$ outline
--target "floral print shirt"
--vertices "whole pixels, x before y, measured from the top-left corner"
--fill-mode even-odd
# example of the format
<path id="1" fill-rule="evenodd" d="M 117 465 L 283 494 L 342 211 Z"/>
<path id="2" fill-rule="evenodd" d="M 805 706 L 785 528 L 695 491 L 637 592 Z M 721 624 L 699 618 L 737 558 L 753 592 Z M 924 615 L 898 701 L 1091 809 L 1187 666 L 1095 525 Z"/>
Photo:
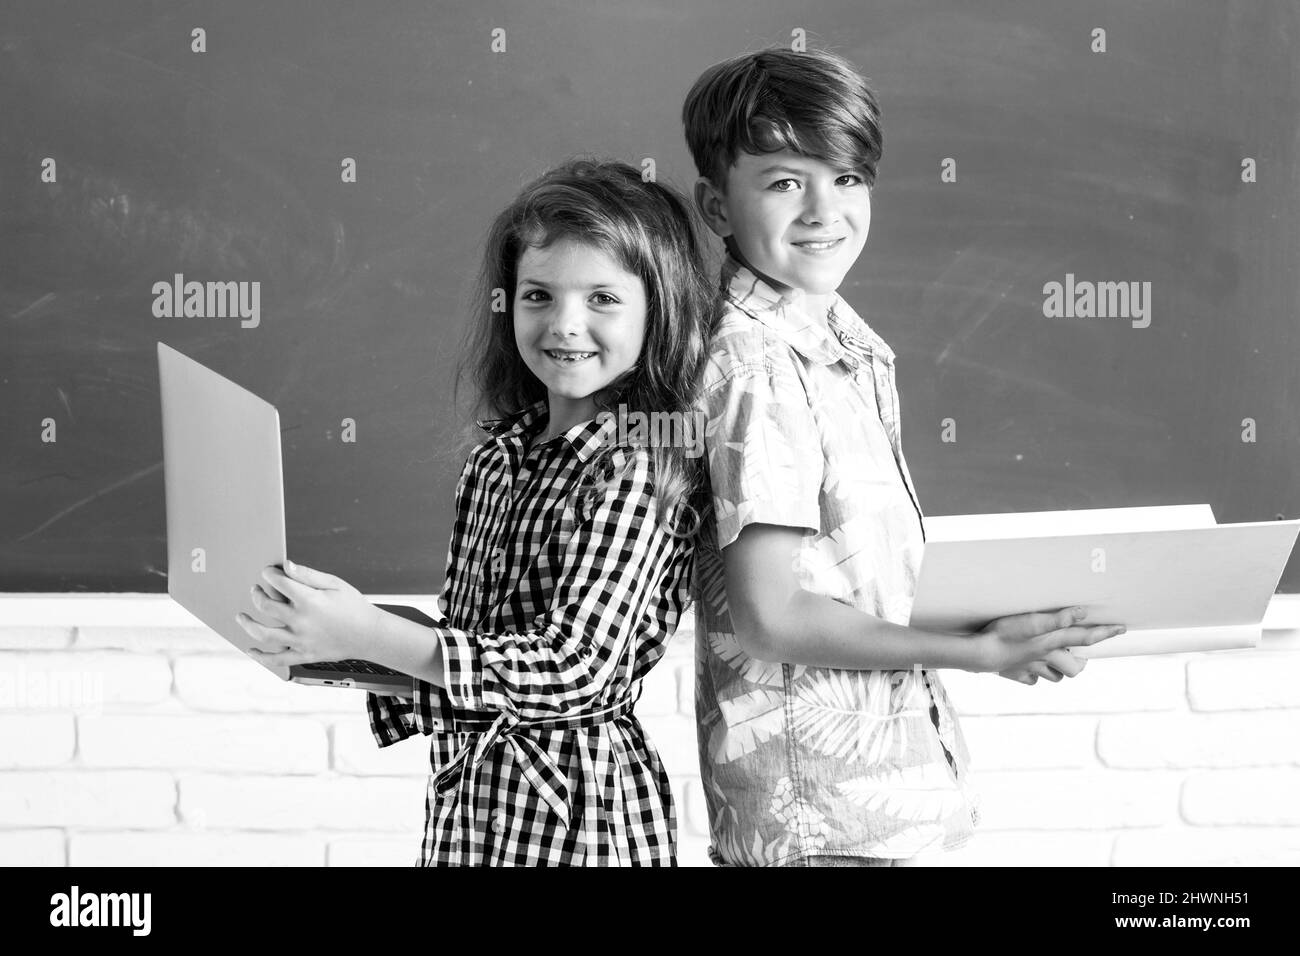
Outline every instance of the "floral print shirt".
<path id="1" fill-rule="evenodd" d="M 737 641 L 725 598 L 721 552 L 752 522 L 805 529 L 794 565 L 801 587 L 897 624 L 907 625 L 924 546 L 923 517 L 902 451 L 893 351 L 837 294 L 823 324 L 807 313 L 799 291 L 784 297 L 730 256 L 721 273 L 727 310 L 714 342 L 703 390 L 707 455 L 715 512 L 715 539 L 700 546 L 696 566 L 696 697 L 699 755 L 711 829 L 710 858 L 718 865 L 793 865 L 812 855 L 906 858 L 935 847 L 954 848 L 969 840 L 978 821 L 978 799 L 969 783 L 968 752 L 950 701 L 936 673 L 926 670 L 848 670 L 769 663 L 747 657 Z"/>

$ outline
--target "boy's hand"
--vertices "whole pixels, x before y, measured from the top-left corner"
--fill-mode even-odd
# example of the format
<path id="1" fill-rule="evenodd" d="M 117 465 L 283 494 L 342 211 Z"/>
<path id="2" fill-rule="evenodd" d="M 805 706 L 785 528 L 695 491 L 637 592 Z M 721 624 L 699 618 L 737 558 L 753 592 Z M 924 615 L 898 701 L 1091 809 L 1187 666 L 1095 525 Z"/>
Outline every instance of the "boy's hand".
<path id="1" fill-rule="evenodd" d="M 284 572 L 272 564 L 263 570 L 262 581 L 252 587 L 254 605 L 263 616 L 279 622 L 280 626 L 261 625 L 240 612 L 236 620 L 259 645 L 249 649 L 249 654 L 272 668 L 284 679 L 288 679 L 288 667 L 299 664 L 341 660 L 363 657 L 379 627 L 381 611 L 369 602 L 353 587 L 338 577 L 285 561 Z"/>
<path id="2" fill-rule="evenodd" d="M 1000 671 L 999 676 L 1022 683 L 1034 685 L 1040 676 L 1057 683 L 1065 677 L 1074 677 L 1082 672 L 1087 662 L 1085 658 L 1078 657 L 1068 649 L 1050 652 L 1042 661 L 1037 661 L 1023 668 Z"/>
<path id="3" fill-rule="evenodd" d="M 1026 677 L 1049 676 L 1041 669 L 1031 669 L 1031 665 L 1044 662 L 1050 653 L 1077 646 L 1088 646 L 1125 632 L 1124 625 L 1101 625 L 1081 626 L 1076 623 L 1087 615 L 1082 609 L 1066 608 L 1056 612 L 1034 612 L 998 618 L 970 639 L 977 643 L 976 656 L 981 663 L 980 670 L 999 673 L 1012 672 L 1017 674 L 1010 679 L 1021 679 L 1021 671 Z"/>

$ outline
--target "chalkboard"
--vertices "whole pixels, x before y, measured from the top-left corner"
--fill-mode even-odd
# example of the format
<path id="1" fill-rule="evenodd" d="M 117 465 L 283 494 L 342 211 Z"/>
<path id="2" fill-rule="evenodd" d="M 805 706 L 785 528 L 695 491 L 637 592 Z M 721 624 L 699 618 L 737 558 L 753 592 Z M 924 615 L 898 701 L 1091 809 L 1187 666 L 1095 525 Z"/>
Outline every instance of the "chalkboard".
<path id="1" fill-rule="evenodd" d="M 289 555 L 373 593 L 429 593 L 440 588 L 467 412 L 452 406 L 452 382 L 469 316 L 465 303 L 488 223 L 525 181 L 575 152 L 655 162 L 659 177 L 687 189 L 695 177 L 678 120 L 685 91 L 706 65 L 742 51 L 803 42 L 844 53 L 871 79 L 883 102 L 885 142 L 867 248 L 840 291 L 897 352 L 905 451 L 927 514 L 1210 502 L 1220 522 L 1300 516 L 1300 9 L 1292 2 L 826 2 L 440 2 L 9 2 L 0 10 L 0 448 L 0 591 L 165 591 L 166 559 L 156 342 L 165 341 L 276 404 L 282 415 Z M 153 285 L 184 280 L 260 283 L 260 319 L 156 317 Z M 1090 284 L 1132 282 L 1149 291 L 1148 318 L 1048 315 L 1053 281 L 1072 305 Z M 1300 591 L 1300 559 L 1293 558 L 1279 590 Z M 356 182 L 343 182 L 344 160 L 356 160 Z M 343 420 L 356 421 L 356 442 L 343 441 Z"/>

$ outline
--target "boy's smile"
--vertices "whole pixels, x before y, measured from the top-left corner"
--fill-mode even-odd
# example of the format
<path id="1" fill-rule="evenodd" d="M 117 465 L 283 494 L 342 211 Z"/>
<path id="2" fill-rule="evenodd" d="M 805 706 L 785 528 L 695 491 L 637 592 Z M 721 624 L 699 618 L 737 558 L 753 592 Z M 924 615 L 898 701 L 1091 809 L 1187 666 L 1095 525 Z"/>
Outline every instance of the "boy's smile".
<path id="1" fill-rule="evenodd" d="M 837 289 L 864 246 L 870 226 L 870 193 L 861 172 L 837 169 L 823 161 L 785 149 L 763 154 L 741 152 L 727 174 L 725 195 L 703 178 L 696 183 L 696 200 L 714 233 L 731 239 L 736 257 L 780 293 L 796 290 L 823 297 Z"/>

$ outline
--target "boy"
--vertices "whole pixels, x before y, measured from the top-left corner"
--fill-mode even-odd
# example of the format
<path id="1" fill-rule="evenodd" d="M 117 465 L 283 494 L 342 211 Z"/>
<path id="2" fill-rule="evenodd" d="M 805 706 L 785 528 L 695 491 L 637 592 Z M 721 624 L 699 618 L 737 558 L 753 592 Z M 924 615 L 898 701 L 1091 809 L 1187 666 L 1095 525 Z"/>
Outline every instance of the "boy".
<path id="1" fill-rule="evenodd" d="M 725 305 L 702 390 L 716 539 L 697 554 L 696 699 L 701 770 L 712 834 L 710 857 L 718 865 L 907 865 L 920 854 L 961 846 L 978 824 L 978 802 L 969 784 L 967 749 L 952 706 L 933 667 L 995 672 L 1025 683 L 1079 674 L 1084 664 L 1065 649 L 1109 637 L 1115 629 L 1074 627 L 1075 609 L 1002 618 L 974 637 L 929 633 L 906 627 L 923 549 L 923 517 L 901 448 L 893 350 L 835 292 L 865 243 L 882 140 L 876 95 L 846 61 L 829 53 L 774 49 L 733 58 L 708 69 L 693 85 L 682 109 L 687 141 L 700 176 L 694 188 L 697 207 L 727 248 L 721 279 Z"/>

